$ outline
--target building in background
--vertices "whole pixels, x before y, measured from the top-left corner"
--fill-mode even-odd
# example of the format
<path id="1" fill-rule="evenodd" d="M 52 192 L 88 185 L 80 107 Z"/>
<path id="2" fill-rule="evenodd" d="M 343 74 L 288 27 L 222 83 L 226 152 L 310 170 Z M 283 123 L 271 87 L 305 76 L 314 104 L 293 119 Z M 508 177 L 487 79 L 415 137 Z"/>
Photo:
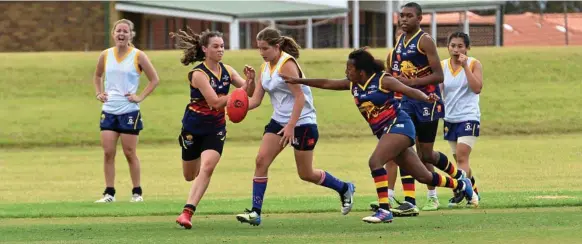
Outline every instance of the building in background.
<path id="1" fill-rule="evenodd" d="M 137 35 L 134 42 L 137 47 L 146 50 L 161 50 L 174 48 L 174 44 L 168 33 L 190 26 L 197 33 L 207 29 L 224 32 L 227 49 L 242 49 L 255 48 L 254 36 L 264 27 L 274 25 L 287 35 L 294 37 L 303 48 L 343 48 L 364 46 L 389 47 L 397 36 L 398 9 L 404 1 L 381 2 L 334 0 L 274 0 L 267 1 L 122 1 L 104 2 L 82 1 L 44 2 L 0 2 L 0 9 L 4 14 L 0 16 L 0 52 L 42 51 L 80 51 L 101 50 L 111 45 L 110 33 L 111 25 L 120 18 L 126 18 L 135 22 Z M 439 47 L 446 45 L 446 37 L 452 32 L 462 30 L 468 31 L 475 46 L 552 45 L 566 45 L 566 28 L 568 29 L 568 45 L 582 45 L 582 13 L 569 14 L 567 27 L 562 14 L 544 14 L 542 19 L 539 14 L 528 13 L 503 16 L 503 1 L 419 1 L 425 13 L 420 27 L 434 36 Z M 492 9 L 497 11 L 497 16 L 480 16 L 470 11 Z M 388 12 L 392 12 L 392 18 L 387 18 Z"/>

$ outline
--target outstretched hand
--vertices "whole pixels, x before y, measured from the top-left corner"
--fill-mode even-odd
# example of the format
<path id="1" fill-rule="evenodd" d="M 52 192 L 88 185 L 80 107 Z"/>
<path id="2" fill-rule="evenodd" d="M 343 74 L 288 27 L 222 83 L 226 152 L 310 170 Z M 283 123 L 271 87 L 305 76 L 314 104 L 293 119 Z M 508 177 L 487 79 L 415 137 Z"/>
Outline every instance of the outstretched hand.
<path id="1" fill-rule="evenodd" d="M 284 80 L 285 80 L 286 83 L 295 84 L 300 84 L 298 79 L 289 76 L 284 74 L 279 74 L 280 77 Z"/>
<path id="2" fill-rule="evenodd" d="M 256 72 L 253 67 L 249 65 L 245 65 L 243 72 L 244 73 L 247 80 L 247 81 L 251 80 L 252 81 L 256 80 L 255 79 Z"/>

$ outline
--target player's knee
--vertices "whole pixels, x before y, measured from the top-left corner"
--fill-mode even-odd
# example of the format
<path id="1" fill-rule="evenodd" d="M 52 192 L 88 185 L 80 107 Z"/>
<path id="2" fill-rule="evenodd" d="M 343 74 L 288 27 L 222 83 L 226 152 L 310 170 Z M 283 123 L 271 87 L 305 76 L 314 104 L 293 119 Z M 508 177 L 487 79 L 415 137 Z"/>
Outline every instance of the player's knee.
<path id="1" fill-rule="evenodd" d="M 106 160 L 106 161 L 110 161 L 114 159 L 116 154 L 116 151 L 114 147 L 113 149 L 105 150 L 104 152 L 104 156 Z"/>
<path id="2" fill-rule="evenodd" d="M 434 163 L 433 156 L 432 158 L 432 153 L 421 153 L 419 156 L 422 162 L 425 163 L 432 163 L 430 164 Z"/>
<path id="3" fill-rule="evenodd" d="M 127 147 L 123 147 L 123 151 L 125 156 L 129 159 L 129 158 L 133 158 L 136 157 L 136 150 L 135 148 Z"/>
<path id="4" fill-rule="evenodd" d="M 207 164 L 203 164 L 200 169 L 198 173 L 198 174 L 203 175 L 208 177 L 212 176 L 213 173 L 215 168 L 215 165 Z"/>
<path id="5" fill-rule="evenodd" d="M 384 166 L 385 161 L 384 161 L 373 155 L 369 158 L 369 166 L 371 170 L 373 170 Z"/>
<path id="6" fill-rule="evenodd" d="M 190 182 L 194 180 L 195 179 L 194 175 L 186 174 L 184 174 L 184 177 L 185 181 Z"/>
<path id="7" fill-rule="evenodd" d="M 266 168 L 270 164 L 269 160 L 270 161 L 265 155 L 259 154 L 256 158 L 256 168 Z"/>

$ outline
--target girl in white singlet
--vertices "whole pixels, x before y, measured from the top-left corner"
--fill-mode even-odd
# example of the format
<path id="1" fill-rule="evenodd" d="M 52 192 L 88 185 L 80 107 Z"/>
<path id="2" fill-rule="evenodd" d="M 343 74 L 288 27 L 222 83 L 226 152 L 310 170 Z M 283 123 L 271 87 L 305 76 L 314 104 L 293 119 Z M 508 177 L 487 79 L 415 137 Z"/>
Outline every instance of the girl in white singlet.
<path id="1" fill-rule="evenodd" d="M 97 100 L 103 103 L 100 120 L 101 140 L 104 151 L 104 170 L 106 187 L 102 198 L 95 202 L 102 203 L 115 202 L 115 190 L 114 186 L 115 172 L 115 159 L 117 142 L 120 137 L 123 151 L 128 162 L 133 186 L 131 202 L 139 202 L 143 201 L 140 179 L 140 162 L 136 154 L 136 150 L 139 132 L 143 129 L 142 118 L 139 103 L 154 91 L 159 82 L 157 73 L 146 54 L 133 46 L 131 42 L 135 35 L 133 22 L 122 18 L 113 25 L 112 35 L 115 46 L 103 51 L 99 58 L 94 77 L 94 82 Z M 149 82 L 141 94 L 136 95 L 139 84 L 139 79 L 143 71 L 149 80 Z"/>
<path id="2" fill-rule="evenodd" d="M 313 100 L 311 89 L 307 86 L 295 84 L 286 84 L 280 75 L 286 75 L 294 77 L 304 77 L 304 73 L 299 66 L 297 59 L 299 55 L 299 47 L 293 39 L 286 36 L 282 36 L 278 30 L 271 28 L 266 28 L 257 34 L 257 43 L 261 55 L 265 63 L 261 66 L 260 75 L 254 93 L 249 102 L 249 109 L 257 108 L 262 102 L 265 92 L 269 94 L 273 108 L 273 113 L 269 123 L 265 127 L 262 142 L 256 160 L 256 164 L 253 181 L 252 208 L 244 213 L 236 216 L 239 221 L 253 225 L 259 225 L 261 221 L 261 212 L 265 191 L 267 186 L 268 172 L 269 167 L 276 157 L 285 147 L 289 142 L 294 148 L 295 160 L 299 177 L 303 180 L 333 189 L 340 195 L 341 203 L 341 211 L 344 215 L 350 212 L 353 205 L 353 196 L 356 188 L 352 183 L 341 181 L 325 171 L 313 168 L 313 152 L 319 137 Z"/>
<path id="3" fill-rule="evenodd" d="M 470 40 L 468 34 L 461 32 L 455 32 L 448 38 L 448 50 L 451 57 L 442 61 L 444 76 L 444 81 L 442 90 L 445 104 L 444 133 L 444 138 L 449 142 L 451 149 L 459 167 L 467 173 L 467 177 L 471 179 L 475 193 L 479 194 L 469 163 L 469 156 L 479 135 L 480 127 L 480 118 L 479 95 L 481 93 L 483 85 L 482 64 L 475 58 L 467 56 L 467 52 L 470 48 Z M 456 195 L 448 201 L 450 207 L 456 206 L 465 199 Z"/>

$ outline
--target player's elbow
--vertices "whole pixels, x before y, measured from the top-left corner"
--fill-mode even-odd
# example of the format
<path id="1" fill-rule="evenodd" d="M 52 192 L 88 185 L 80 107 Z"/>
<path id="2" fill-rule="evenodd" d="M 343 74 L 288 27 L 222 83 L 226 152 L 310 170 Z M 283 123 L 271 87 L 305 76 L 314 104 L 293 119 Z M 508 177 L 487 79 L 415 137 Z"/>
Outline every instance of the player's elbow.
<path id="1" fill-rule="evenodd" d="M 444 81 L 444 74 L 442 72 L 438 72 L 440 73 L 437 73 L 435 79 L 437 82 L 438 83 L 443 83 Z"/>
<path id="2" fill-rule="evenodd" d="M 154 87 L 157 87 L 159 84 L 159 77 L 158 79 L 157 77 L 153 79 L 148 82 Z"/>
<path id="3" fill-rule="evenodd" d="M 476 86 L 473 90 L 474 93 L 476 94 L 480 94 L 482 90 L 482 85 L 478 86 Z"/>
<path id="4" fill-rule="evenodd" d="M 251 110 L 256 108 L 260 106 L 261 104 L 261 100 L 256 99 L 252 99 L 252 97 L 249 102 L 249 108 L 247 109 Z"/>
<path id="5" fill-rule="evenodd" d="M 211 99 L 213 100 L 208 100 L 207 102 L 209 106 L 213 108 L 217 108 L 224 107 L 224 104 L 221 104 L 220 99 Z"/>

